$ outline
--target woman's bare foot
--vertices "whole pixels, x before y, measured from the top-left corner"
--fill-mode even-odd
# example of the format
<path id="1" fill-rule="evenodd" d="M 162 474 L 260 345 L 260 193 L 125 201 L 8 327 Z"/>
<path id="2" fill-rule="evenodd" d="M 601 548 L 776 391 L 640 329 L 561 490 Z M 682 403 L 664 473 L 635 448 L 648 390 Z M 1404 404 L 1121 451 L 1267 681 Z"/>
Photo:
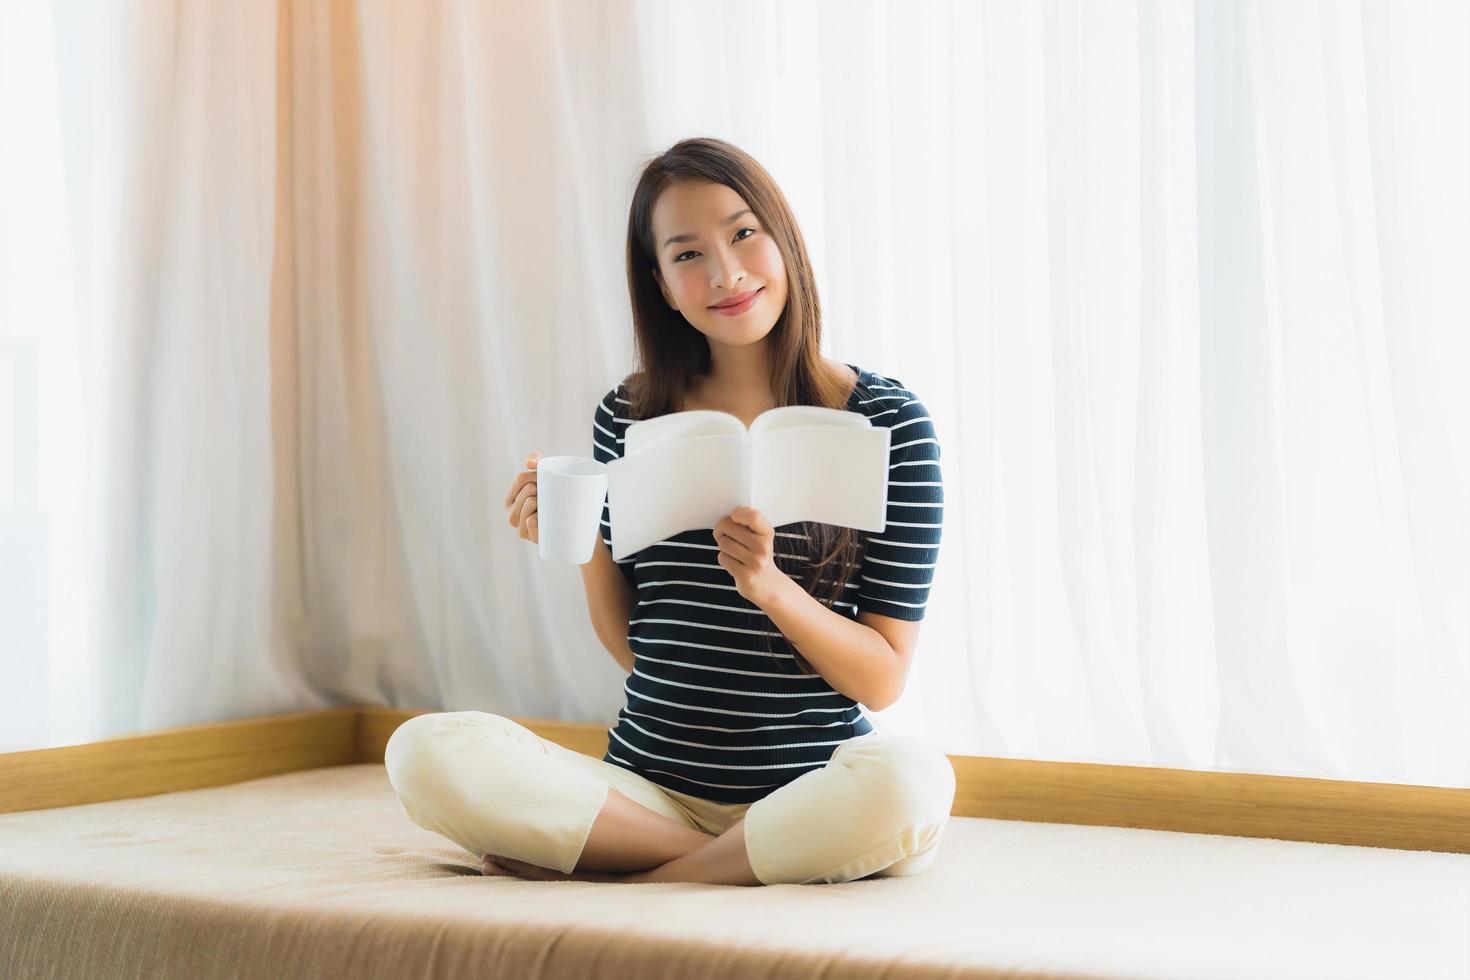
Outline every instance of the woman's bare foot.
<path id="1" fill-rule="evenodd" d="M 565 881 L 616 882 L 626 881 L 629 877 L 629 873 L 577 871 L 566 873 L 495 855 L 485 855 L 482 862 L 481 870 L 483 875 L 495 875 L 517 877 L 527 880 L 550 881 Z"/>

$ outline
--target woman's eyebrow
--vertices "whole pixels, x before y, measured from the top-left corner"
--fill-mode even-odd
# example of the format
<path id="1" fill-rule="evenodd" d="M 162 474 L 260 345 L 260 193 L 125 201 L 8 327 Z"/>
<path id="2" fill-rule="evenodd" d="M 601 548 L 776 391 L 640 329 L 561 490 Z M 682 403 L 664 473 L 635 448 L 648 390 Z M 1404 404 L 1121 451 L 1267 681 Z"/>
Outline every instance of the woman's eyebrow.
<path id="1" fill-rule="evenodd" d="M 693 241 L 697 239 L 697 235 L 693 233 L 686 233 L 676 236 L 672 236 L 665 241 L 663 247 L 667 247 L 671 243 Z M 728 217 L 722 222 L 722 226 L 729 224 L 744 214 L 754 214 L 748 207 L 736 212 Z"/>

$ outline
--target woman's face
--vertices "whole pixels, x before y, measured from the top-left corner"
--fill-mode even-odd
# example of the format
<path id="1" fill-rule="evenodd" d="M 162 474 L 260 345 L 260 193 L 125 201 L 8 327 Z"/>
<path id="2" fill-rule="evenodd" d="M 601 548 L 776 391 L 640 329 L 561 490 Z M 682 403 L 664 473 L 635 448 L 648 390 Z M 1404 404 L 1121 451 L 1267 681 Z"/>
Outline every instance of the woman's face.
<path id="1" fill-rule="evenodd" d="M 654 272 L 666 301 L 711 341 L 740 347 L 763 339 L 778 319 L 787 299 L 787 279 L 780 251 L 764 226 L 739 194 L 724 184 L 681 180 L 666 187 L 655 202 L 651 215 L 659 268 Z M 713 307 L 741 294 L 758 291 L 752 302 L 739 306 L 734 313 L 721 313 Z"/>

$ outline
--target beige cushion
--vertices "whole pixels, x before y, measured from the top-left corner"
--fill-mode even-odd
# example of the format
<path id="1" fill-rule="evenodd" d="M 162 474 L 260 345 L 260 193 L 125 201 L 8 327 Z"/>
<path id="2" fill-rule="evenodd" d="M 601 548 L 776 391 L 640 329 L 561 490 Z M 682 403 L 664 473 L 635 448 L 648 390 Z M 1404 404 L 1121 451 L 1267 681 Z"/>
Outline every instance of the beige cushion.
<path id="1" fill-rule="evenodd" d="M 0 815 L 0 962 L 5 978 L 146 976 L 211 977 L 697 977 L 1214 977 L 1455 978 L 1470 975 L 1470 856 L 1097 827 L 951 817 L 937 862 L 926 874 L 828 885 L 730 886 L 533 882 L 478 874 L 476 857 L 407 821 L 379 763 L 303 771 L 234 785 L 74 807 Z"/>

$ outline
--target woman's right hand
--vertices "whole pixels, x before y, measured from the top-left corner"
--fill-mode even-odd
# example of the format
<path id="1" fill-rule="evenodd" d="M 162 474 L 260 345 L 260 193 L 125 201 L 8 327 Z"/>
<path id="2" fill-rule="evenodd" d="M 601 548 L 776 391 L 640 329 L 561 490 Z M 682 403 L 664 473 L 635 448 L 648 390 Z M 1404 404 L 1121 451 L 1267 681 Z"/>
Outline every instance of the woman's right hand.
<path id="1" fill-rule="evenodd" d="M 521 538 L 539 544 L 536 495 L 537 489 L 535 466 L 542 454 L 533 451 L 528 458 L 526 464 L 528 468 L 517 475 L 506 496 L 505 501 L 508 511 L 508 523 L 517 528 Z"/>

